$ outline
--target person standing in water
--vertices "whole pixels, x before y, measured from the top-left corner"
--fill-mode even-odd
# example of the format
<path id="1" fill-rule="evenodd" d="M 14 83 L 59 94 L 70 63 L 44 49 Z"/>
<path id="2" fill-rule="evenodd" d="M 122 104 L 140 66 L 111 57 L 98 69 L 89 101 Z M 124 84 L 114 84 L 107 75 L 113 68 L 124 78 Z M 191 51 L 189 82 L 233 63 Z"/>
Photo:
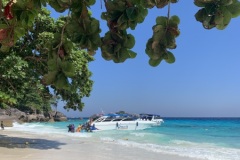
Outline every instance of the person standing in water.
<path id="1" fill-rule="evenodd" d="M 1 129 L 4 130 L 4 125 L 2 120 L 1 123 Z"/>

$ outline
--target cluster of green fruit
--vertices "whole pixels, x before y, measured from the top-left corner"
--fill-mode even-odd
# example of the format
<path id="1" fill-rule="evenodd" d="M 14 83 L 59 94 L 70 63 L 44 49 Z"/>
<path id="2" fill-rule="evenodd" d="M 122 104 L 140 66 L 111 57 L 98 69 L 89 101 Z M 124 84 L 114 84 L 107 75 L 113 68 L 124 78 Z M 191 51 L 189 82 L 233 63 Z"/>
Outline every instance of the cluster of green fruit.
<path id="1" fill-rule="evenodd" d="M 128 28 L 135 29 L 138 23 L 142 23 L 148 13 L 148 10 L 142 6 L 140 2 L 142 0 L 112 0 L 110 1 L 106 1 L 105 4 L 107 11 L 102 13 L 101 18 L 107 21 L 107 24 L 110 30 L 110 31 L 106 33 L 104 37 L 102 39 L 101 52 L 102 50 L 102 57 L 107 60 L 112 60 L 116 63 L 124 62 L 126 59 L 130 58 L 134 58 L 136 57 L 136 53 L 131 50 L 130 50 L 135 44 L 135 39 L 131 34 L 127 34 L 127 30 Z"/>
<path id="2" fill-rule="evenodd" d="M 48 4 L 58 12 L 62 13 L 63 12 L 69 9 L 73 12 L 75 12 L 82 8 L 82 5 L 90 6 L 95 4 L 96 2 L 96 0 L 80 0 L 82 1 L 78 0 L 48 0 Z M 41 3 L 43 3 L 42 1 L 44 0 L 41 0 Z"/>
<path id="3" fill-rule="evenodd" d="M 179 1 L 177 0 L 141 0 L 141 3 L 144 7 L 149 8 L 153 8 L 155 6 L 158 8 L 162 8 L 169 4 L 171 2 L 172 3 L 176 3 Z"/>
<path id="4" fill-rule="evenodd" d="M 77 43 L 81 49 L 87 49 L 90 54 L 93 55 L 100 45 L 101 41 L 99 33 L 101 32 L 99 21 L 92 17 L 88 10 L 88 6 L 95 4 L 95 0 L 87 0 L 83 1 L 75 0 L 69 1 L 71 0 L 49 0 L 49 5 L 53 7 L 56 11 L 60 12 L 64 12 L 67 8 L 71 10 L 71 16 L 65 18 L 65 21 L 67 21 L 66 30 L 68 35 L 74 43 Z"/>
<path id="5" fill-rule="evenodd" d="M 234 18 L 240 15 L 240 2 L 237 0 L 195 0 L 194 3 L 196 6 L 201 7 L 202 7 L 195 15 L 196 20 L 202 23 L 204 28 L 207 29 L 211 29 L 215 27 L 220 30 L 225 29 L 230 22 L 232 17 L 233 18 Z"/>
<path id="6" fill-rule="evenodd" d="M 153 37 L 148 40 L 145 51 L 150 58 L 149 63 L 152 66 L 156 66 L 160 64 L 160 63 L 163 59 L 167 62 L 169 63 L 173 63 L 175 62 L 175 58 L 173 54 L 169 51 L 166 49 L 175 49 L 176 47 L 176 43 L 175 39 L 178 35 L 179 37 L 180 32 L 178 28 L 178 24 L 180 23 L 180 19 L 176 16 L 172 16 L 170 19 L 167 17 L 160 16 L 156 18 L 156 25 L 153 26 Z"/>
<path id="7" fill-rule="evenodd" d="M 66 30 L 68 34 L 71 38 L 73 42 L 78 44 L 80 48 L 85 49 L 87 49 L 90 54 L 94 54 L 95 52 L 95 50 L 97 50 L 101 43 L 100 33 L 101 31 L 99 23 L 99 21 L 94 18 L 90 17 L 89 14 L 84 18 L 81 18 L 73 13 L 69 22 L 66 27 Z"/>
<path id="8" fill-rule="evenodd" d="M 108 23 L 109 28 L 113 29 L 124 30 L 128 28 L 135 29 L 138 23 L 142 23 L 148 13 L 148 10 L 141 5 L 140 6 L 139 0 L 127 0 L 129 1 L 123 0 L 115 0 L 111 1 L 107 1 L 105 5 L 106 5 L 107 11 L 102 13 L 101 18 L 109 22 Z"/>
<path id="9" fill-rule="evenodd" d="M 125 31 L 119 31 L 118 33 L 114 32 L 108 31 L 102 39 L 102 47 L 101 45 L 102 57 L 106 60 L 112 60 L 116 63 L 123 62 L 127 59 L 130 58 L 134 58 L 136 57 L 136 53 L 131 50 L 130 50 L 135 44 L 135 38 L 130 34 L 126 34 L 128 33 L 124 30 Z"/>
<path id="10" fill-rule="evenodd" d="M 70 58 L 70 55 L 72 51 L 73 45 L 73 43 L 65 38 L 60 37 L 63 36 L 57 32 L 54 36 L 54 40 L 52 44 L 56 48 L 52 48 L 52 49 L 48 54 L 48 63 L 47 61 L 48 67 L 48 73 L 43 76 L 42 80 L 45 85 L 54 85 L 55 88 L 60 89 L 69 89 L 69 83 L 68 78 L 73 78 L 75 74 L 75 68 Z"/>

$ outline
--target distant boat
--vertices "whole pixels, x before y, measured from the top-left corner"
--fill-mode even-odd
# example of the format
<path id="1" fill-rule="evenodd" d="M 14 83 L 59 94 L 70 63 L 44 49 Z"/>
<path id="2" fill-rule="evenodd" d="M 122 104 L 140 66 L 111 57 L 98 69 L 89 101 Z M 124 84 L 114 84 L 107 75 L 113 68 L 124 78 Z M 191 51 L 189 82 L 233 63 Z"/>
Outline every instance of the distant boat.
<path id="1" fill-rule="evenodd" d="M 123 114 L 109 113 L 111 114 L 98 115 L 94 115 L 89 118 L 88 122 L 87 122 L 91 131 L 104 130 L 141 130 L 155 126 L 160 126 L 163 121 L 163 120 L 160 115 L 154 114 L 141 114 L 137 116 L 135 115 L 127 114 Z"/>

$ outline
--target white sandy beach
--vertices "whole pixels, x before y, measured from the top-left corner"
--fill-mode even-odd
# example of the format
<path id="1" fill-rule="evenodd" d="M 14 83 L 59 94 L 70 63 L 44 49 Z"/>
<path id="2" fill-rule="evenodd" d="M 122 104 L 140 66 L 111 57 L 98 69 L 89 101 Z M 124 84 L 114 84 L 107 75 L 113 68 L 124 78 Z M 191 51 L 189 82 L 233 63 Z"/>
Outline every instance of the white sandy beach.
<path id="1" fill-rule="evenodd" d="M 43 135 L 45 136 L 31 134 L 17 131 L 17 132 L 11 130 L 5 129 L 7 130 L 0 130 L 0 160 L 64 160 L 88 159 L 93 160 L 140 160 L 200 160 L 198 159 L 190 158 L 171 155 L 149 151 L 139 148 L 135 148 L 116 144 L 110 141 L 109 142 L 88 138 L 84 138 L 64 137 L 56 135 Z"/>

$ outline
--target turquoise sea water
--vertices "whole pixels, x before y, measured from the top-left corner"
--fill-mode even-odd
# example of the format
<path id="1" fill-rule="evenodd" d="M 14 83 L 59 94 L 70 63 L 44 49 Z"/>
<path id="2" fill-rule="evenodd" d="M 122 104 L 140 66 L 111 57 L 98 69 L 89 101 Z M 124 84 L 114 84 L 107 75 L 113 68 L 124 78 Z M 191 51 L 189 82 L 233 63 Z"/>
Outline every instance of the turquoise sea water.
<path id="1" fill-rule="evenodd" d="M 154 152 L 158 152 L 196 158 L 200 158 L 208 160 L 240 160 L 240 118 L 164 118 L 164 122 L 161 126 L 149 128 L 145 130 L 129 131 L 120 131 L 116 130 L 112 131 L 100 131 L 91 133 L 83 132 L 68 133 L 68 125 L 73 123 L 77 126 L 86 122 L 86 120 L 70 119 L 66 122 L 42 123 L 14 124 L 13 129 L 23 131 L 30 132 L 36 134 L 48 134 L 55 136 L 59 135 L 64 136 L 71 136 L 75 138 L 84 138 L 99 139 L 103 141 L 110 141 L 124 146 L 128 146 L 150 150 Z"/>

